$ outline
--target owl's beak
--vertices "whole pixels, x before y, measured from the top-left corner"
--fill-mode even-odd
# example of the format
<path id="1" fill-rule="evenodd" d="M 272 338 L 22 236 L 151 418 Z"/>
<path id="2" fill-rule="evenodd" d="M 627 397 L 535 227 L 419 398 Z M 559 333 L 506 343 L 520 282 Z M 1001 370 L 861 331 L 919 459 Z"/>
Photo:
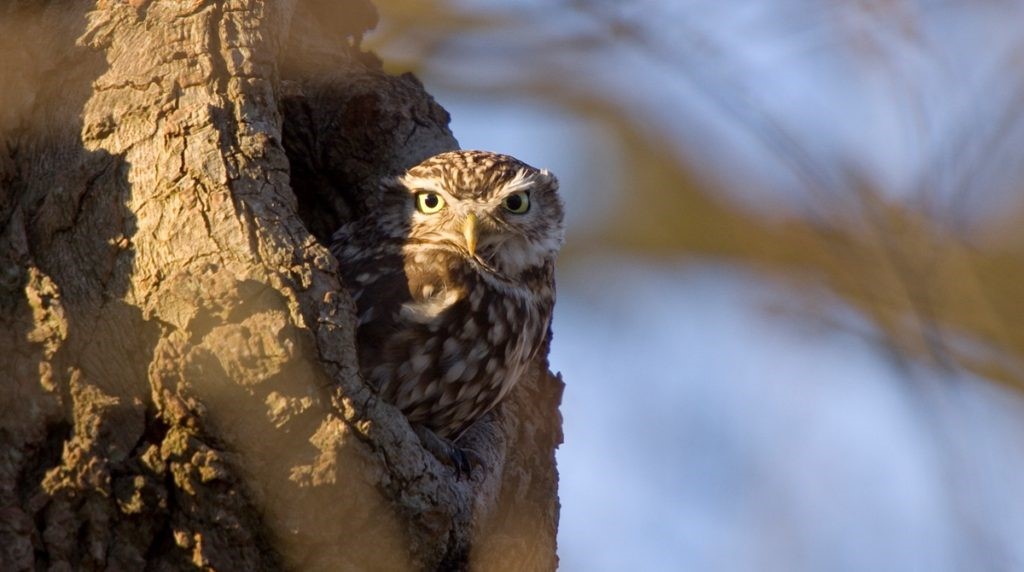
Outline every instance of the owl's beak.
<path id="1" fill-rule="evenodd" d="M 463 235 L 465 238 L 467 248 L 471 256 L 475 256 L 475 252 L 477 245 L 478 237 L 477 216 L 473 213 L 469 213 L 466 218 L 463 225 Z"/>

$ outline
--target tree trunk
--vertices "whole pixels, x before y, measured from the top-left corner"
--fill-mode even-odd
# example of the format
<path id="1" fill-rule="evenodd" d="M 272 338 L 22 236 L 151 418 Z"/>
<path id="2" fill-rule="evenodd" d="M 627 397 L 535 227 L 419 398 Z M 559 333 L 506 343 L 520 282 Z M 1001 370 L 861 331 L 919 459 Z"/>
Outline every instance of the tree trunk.
<path id="1" fill-rule="evenodd" d="M 378 179 L 457 145 L 447 127 L 448 117 L 412 76 L 389 77 L 357 41 L 377 17 L 366 1 L 101 0 L 93 3 L 25 0 L 0 8 L 0 448 L 0 570 L 177 569 L 257 570 L 554 569 L 558 508 L 554 449 L 561 440 L 559 405 L 562 384 L 542 360 L 501 407 L 467 434 L 468 444 L 483 457 L 486 469 L 463 481 L 424 449 L 400 413 L 369 390 L 359 378 L 354 344 L 353 307 L 325 244 L 331 232 L 362 205 Z"/>

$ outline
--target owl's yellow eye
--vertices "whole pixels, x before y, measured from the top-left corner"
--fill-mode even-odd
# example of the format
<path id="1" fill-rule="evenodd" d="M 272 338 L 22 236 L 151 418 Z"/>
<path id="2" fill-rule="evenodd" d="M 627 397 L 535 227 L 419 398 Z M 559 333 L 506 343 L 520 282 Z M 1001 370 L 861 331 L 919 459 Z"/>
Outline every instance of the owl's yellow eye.
<path id="1" fill-rule="evenodd" d="M 510 212 L 517 214 L 523 214 L 529 211 L 530 206 L 529 195 L 526 191 L 519 191 L 508 196 L 502 201 L 503 207 Z"/>
<path id="2" fill-rule="evenodd" d="M 425 191 L 427 192 L 421 192 L 416 195 L 416 205 L 418 210 L 425 214 L 433 214 L 438 212 L 445 207 L 445 202 L 439 193 Z"/>

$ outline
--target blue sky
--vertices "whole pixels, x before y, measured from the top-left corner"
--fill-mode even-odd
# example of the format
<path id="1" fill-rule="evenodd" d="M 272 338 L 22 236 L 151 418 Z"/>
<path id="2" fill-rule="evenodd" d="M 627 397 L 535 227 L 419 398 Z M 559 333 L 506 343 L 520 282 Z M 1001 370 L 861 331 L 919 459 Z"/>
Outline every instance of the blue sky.
<path id="1" fill-rule="evenodd" d="M 962 373 L 936 371 L 899 358 L 877 342 L 872 325 L 827 292 L 813 292 L 814 281 L 787 280 L 719 260 L 590 250 L 561 260 L 551 365 L 565 375 L 565 443 L 558 453 L 563 508 L 559 539 L 563 570 L 870 571 L 1024 570 L 1024 400 L 1020 394 Z M 590 26 L 585 16 L 537 24 L 536 37 L 468 37 L 438 55 L 419 77 L 452 116 L 452 128 L 462 147 L 506 152 L 558 174 L 567 204 L 570 248 L 635 200 L 607 127 L 511 90 L 504 94 L 455 89 L 444 68 L 484 82 L 559 70 L 564 91 L 597 90 L 631 106 L 633 121 L 659 132 L 748 209 L 776 208 L 798 213 L 816 199 L 762 141 L 740 128 L 728 108 L 736 102 L 771 117 L 826 169 L 858 164 L 875 177 L 878 188 L 896 200 L 949 202 L 958 176 L 969 171 L 987 200 L 964 203 L 999 212 L 1000 181 L 1019 181 L 1019 128 L 992 115 L 993 104 L 1017 93 L 998 76 L 1019 43 L 1022 5 L 1004 2 L 956 4 L 905 2 L 919 26 L 911 29 L 852 10 L 825 22 L 812 2 L 623 2 L 656 10 L 648 36 L 672 47 L 681 25 L 696 27 L 729 55 L 728 65 L 700 65 L 700 50 L 685 45 L 680 60 L 662 60 L 628 47 L 612 47 L 588 63 L 572 53 L 533 54 L 528 43 L 547 34 Z M 852 39 L 875 50 L 875 61 L 856 60 L 844 51 Z M 964 127 L 979 127 L 977 137 L 958 148 L 955 134 Z M 987 129 L 1006 129 L 1005 139 L 986 148 Z"/>
<path id="2" fill-rule="evenodd" d="M 649 260 L 619 252 L 567 261 L 560 273 L 551 363 L 567 380 L 563 409 L 566 441 L 558 453 L 563 508 L 559 542 L 563 570 L 929 570 L 1024 569 L 1024 480 L 1024 455 L 1016 437 L 1024 434 L 1024 404 L 1019 395 L 974 379 L 950 380 L 931 370 L 904 371 L 856 332 L 833 330 L 779 309 L 801 304 L 804 293 L 765 275 L 712 260 Z M 569 241 L 614 212 L 618 200 L 589 182 L 615 176 L 614 162 L 596 162 L 603 175 L 591 173 L 596 128 L 541 105 L 492 103 L 437 93 L 440 102 L 453 114 L 452 128 L 463 147 L 497 149 L 552 170 L 561 177 L 570 214 Z"/>

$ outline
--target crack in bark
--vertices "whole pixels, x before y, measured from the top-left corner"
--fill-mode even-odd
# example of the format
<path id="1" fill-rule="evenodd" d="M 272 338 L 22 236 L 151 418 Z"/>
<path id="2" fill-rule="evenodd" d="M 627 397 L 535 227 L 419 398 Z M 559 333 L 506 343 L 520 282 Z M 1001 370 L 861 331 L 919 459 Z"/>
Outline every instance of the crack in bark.
<path id="1" fill-rule="evenodd" d="M 19 304 L 13 309 L 40 345 L 27 345 L 25 331 L 14 331 L 11 356 L 44 373 L 28 404 L 56 417 L 62 404 L 75 428 L 73 436 L 46 427 L 68 454 L 20 473 L 19 482 L 33 491 L 54 470 L 52 495 L 40 501 L 18 496 L 18 511 L 29 502 L 39 520 L 16 534 L 54 537 L 38 546 L 37 563 L 124 568 L 152 558 L 155 566 L 215 566 L 222 569 L 303 568 L 462 569 L 488 538 L 512 538 L 543 556 L 539 570 L 554 561 L 553 505 L 528 500 L 525 512 L 542 523 L 532 535 L 502 527 L 490 516 L 505 487 L 553 500 L 547 443 L 534 456 L 538 477 L 523 477 L 520 457 L 501 457 L 517 443 L 515 433 L 552 421 L 545 401 L 515 410 L 527 420 L 520 424 L 494 420 L 494 434 L 480 434 L 494 472 L 461 483 L 423 448 L 397 409 L 381 401 L 360 379 L 355 358 L 352 307 L 336 276 L 336 263 L 319 241 L 376 191 L 376 180 L 457 144 L 447 128 L 447 115 L 413 79 L 389 77 L 329 30 L 293 21 L 304 34 L 298 47 L 282 24 L 295 3 L 239 4 L 150 0 L 141 10 L 116 1 L 91 10 L 82 41 L 107 59 L 97 79 L 76 75 L 88 100 L 57 141 L 15 142 L 6 149 L 28 166 L 69 162 L 59 176 L 29 181 L 17 170 L 13 185 L 26 185 L 4 217 L 54 208 L 49 228 L 27 238 L 25 254 L 0 243 L 0 256 L 53 271 L 55 284 L 50 306 L 67 305 L 65 321 Z M 277 57 L 297 61 L 314 52 L 311 60 L 332 62 L 314 86 L 277 83 Z M 84 193 L 47 193 L 38 188 L 85 181 Z M 337 4 L 299 0 L 309 19 Z M 8 476 L 0 453 L 0 511 Z M 110 486 L 84 482 L 106 473 Z M 526 386 L 516 400 L 541 394 Z M 302 157 L 288 146 L 301 139 Z M 507 510 L 523 512 L 513 497 Z"/>

